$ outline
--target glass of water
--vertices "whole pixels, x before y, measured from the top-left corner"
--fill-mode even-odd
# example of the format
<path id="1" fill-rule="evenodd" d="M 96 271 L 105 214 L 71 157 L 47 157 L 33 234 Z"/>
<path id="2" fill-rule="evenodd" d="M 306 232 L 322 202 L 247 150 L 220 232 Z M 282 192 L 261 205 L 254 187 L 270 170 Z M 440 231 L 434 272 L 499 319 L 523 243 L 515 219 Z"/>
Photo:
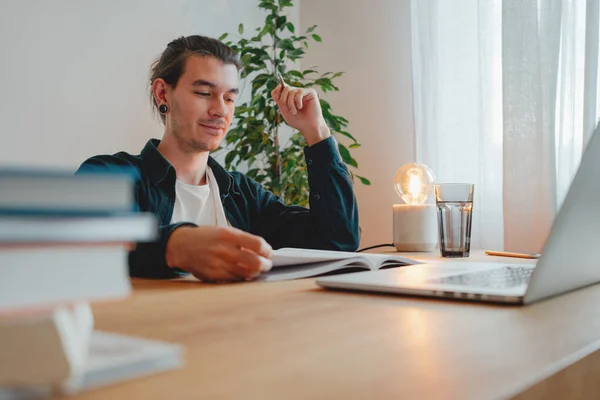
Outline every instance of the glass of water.
<path id="1" fill-rule="evenodd" d="M 470 253 L 470 246 L 472 219 L 473 197 L 474 185 L 463 183 L 449 183 L 445 184 L 435 184 L 434 187 L 438 216 L 438 221 L 440 248 L 442 257 L 469 257 Z"/>

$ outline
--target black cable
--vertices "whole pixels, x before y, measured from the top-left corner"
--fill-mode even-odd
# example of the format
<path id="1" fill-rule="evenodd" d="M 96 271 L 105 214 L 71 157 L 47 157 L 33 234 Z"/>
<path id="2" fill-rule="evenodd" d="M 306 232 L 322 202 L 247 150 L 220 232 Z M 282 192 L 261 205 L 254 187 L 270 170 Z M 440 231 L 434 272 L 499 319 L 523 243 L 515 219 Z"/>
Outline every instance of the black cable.
<path id="1" fill-rule="evenodd" d="M 394 247 L 394 244 L 378 244 L 380 245 L 376 245 L 372 246 L 357 250 L 356 252 L 361 252 L 372 249 L 383 247 Z"/>

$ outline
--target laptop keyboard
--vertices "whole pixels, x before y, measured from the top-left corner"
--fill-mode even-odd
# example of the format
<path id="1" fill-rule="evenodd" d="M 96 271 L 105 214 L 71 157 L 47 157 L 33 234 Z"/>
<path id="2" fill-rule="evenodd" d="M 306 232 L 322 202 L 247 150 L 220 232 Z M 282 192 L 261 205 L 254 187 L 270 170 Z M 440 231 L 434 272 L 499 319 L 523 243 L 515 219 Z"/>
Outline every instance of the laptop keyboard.
<path id="1" fill-rule="evenodd" d="M 533 267 L 520 267 L 504 266 L 506 267 L 451 276 L 428 280 L 429 282 L 436 283 L 459 285 L 477 286 L 489 288 L 505 288 L 517 286 L 528 283 L 534 269 Z"/>

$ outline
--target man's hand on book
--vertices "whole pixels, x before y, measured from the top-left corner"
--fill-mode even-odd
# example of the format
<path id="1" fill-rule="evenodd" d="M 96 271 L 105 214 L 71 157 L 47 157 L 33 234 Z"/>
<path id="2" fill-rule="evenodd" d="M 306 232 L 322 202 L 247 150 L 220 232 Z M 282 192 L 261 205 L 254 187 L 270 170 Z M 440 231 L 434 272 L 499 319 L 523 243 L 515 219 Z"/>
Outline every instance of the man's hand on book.
<path id="1" fill-rule="evenodd" d="M 165 254 L 167 263 L 170 267 L 176 267 L 189 272 L 199 279 L 206 282 L 229 282 L 255 279 L 262 272 L 270 271 L 272 265 L 271 259 L 272 247 L 262 238 L 234 228 L 209 226 L 203 227 L 187 227 L 183 226 L 174 230 L 168 241 Z"/>

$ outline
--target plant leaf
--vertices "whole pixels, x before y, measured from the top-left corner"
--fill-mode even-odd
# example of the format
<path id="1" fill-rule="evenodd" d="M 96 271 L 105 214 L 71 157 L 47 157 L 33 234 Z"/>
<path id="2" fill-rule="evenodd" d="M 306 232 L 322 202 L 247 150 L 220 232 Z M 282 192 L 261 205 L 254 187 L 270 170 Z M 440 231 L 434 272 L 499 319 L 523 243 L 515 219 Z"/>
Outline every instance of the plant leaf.
<path id="1" fill-rule="evenodd" d="M 227 167 L 229 167 L 231 163 L 238 154 L 235 150 L 233 151 L 228 152 L 225 158 L 225 163 Z"/>
<path id="2" fill-rule="evenodd" d="M 276 27 L 280 29 L 284 29 L 286 27 L 287 23 L 287 17 L 285 16 L 278 16 L 276 20 Z"/>
<path id="3" fill-rule="evenodd" d="M 361 183 L 368 186 L 372 184 L 371 183 L 368 179 L 358 175 L 353 175 L 356 176 L 361 182 Z"/>
<path id="4" fill-rule="evenodd" d="M 221 35 L 218 39 L 219 41 L 223 41 L 228 35 L 228 33 L 225 33 Z"/>
<path id="5" fill-rule="evenodd" d="M 241 22 L 238 27 L 238 31 L 240 35 L 243 34 L 244 30 L 243 24 Z"/>
<path id="6" fill-rule="evenodd" d="M 344 145 L 340 144 L 338 144 L 338 148 L 343 161 L 347 164 L 352 166 L 354 167 L 358 167 L 356 160 L 354 160 L 351 156 L 349 151 Z"/>
<path id="7" fill-rule="evenodd" d="M 278 7 L 271 2 L 266 1 L 262 1 L 259 5 L 259 8 L 261 8 L 273 11 L 278 11 Z"/>
<path id="8" fill-rule="evenodd" d="M 342 131 L 340 131 L 336 133 L 339 133 L 349 138 L 355 142 L 356 144 L 357 142 L 356 138 L 349 133 L 350 132 Z"/>
<path id="9" fill-rule="evenodd" d="M 294 50 L 295 48 L 291 39 L 284 39 L 280 41 L 279 41 L 277 45 L 279 48 L 287 50 Z"/>
<path id="10" fill-rule="evenodd" d="M 315 41 L 320 42 L 322 42 L 322 40 L 320 36 L 316 34 L 313 34 L 312 37 Z"/>

